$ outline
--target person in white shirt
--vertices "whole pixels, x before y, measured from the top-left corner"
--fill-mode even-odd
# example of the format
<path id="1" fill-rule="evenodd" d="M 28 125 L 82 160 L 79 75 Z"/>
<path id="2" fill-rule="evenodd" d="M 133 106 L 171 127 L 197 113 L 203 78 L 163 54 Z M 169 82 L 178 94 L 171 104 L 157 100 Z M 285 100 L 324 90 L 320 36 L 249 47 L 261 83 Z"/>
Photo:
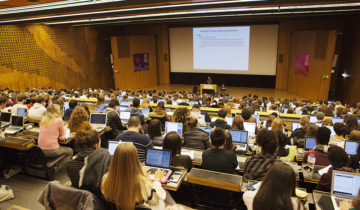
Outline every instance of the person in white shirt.
<path id="1" fill-rule="evenodd" d="M 20 108 L 26 108 L 27 110 L 27 106 L 25 104 L 27 97 L 25 94 L 18 94 L 17 97 L 17 105 L 16 103 L 13 107 L 12 105 L 11 111 L 12 115 L 17 115 L 17 109 Z"/>
<path id="2" fill-rule="evenodd" d="M 197 119 L 199 126 L 206 126 L 206 124 L 205 120 L 202 116 L 200 109 L 200 106 L 198 104 L 194 104 L 192 108 L 191 115 L 193 117 Z"/>
<path id="3" fill-rule="evenodd" d="M 5 111 L 6 107 L 6 103 L 8 99 L 6 96 L 0 96 L 0 108 L 1 112 L 5 112 L 6 110 Z"/>
<path id="4" fill-rule="evenodd" d="M 45 103 L 45 97 L 43 96 L 37 96 L 35 100 L 36 100 L 36 103 L 29 109 L 28 113 L 28 117 L 32 119 L 39 120 L 41 120 L 42 117 L 45 116 L 46 112 Z"/>
<path id="5" fill-rule="evenodd" d="M 299 210 L 303 210 L 305 209 L 300 200 L 296 196 L 295 192 L 296 186 L 296 176 L 293 168 L 289 165 L 280 161 L 270 168 L 263 179 L 261 183 L 254 185 L 255 191 L 246 191 L 243 196 L 244 202 L 248 210 L 278 209 L 285 210 Z"/>

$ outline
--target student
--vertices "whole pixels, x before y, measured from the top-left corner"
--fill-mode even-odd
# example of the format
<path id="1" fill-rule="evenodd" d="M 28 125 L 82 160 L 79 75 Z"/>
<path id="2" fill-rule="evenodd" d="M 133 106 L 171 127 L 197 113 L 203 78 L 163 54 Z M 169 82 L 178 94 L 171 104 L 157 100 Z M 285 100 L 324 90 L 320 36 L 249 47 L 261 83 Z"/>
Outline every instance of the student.
<path id="1" fill-rule="evenodd" d="M 210 148 L 209 136 L 206 132 L 199 128 L 199 125 L 197 119 L 193 117 L 188 117 L 187 121 L 186 122 L 186 127 L 189 129 L 183 134 L 184 136 L 184 145 L 185 147 L 198 149 L 205 150 L 209 148 Z"/>
<path id="2" fill-rule="evenodd" d="M 226 138 L 225 133 L 223 129 L 216 127 L 211 133 L 211 149 L 209 149 L 203 152 L 202 157 L 202 168 L 209 170 L 221 172 L 234 174 L 235 170 L 238 165 L 237 157 L 233 151 L 230 151 L 226 149 L 224 149 L 225 139 Z"/>
<path id="3" fill-rule="evenodd" d="M 118 100 L 119 99 L 111 99 L 109 103 L 107 108 L 104 111 L 104 113 L 107 113 L 107 125 L 112 129 L 106 133 L 106 137 L 109 139 L 115 139 L 124 129 L 122 123 L 120 119 L 119 112 L 118 114 L 117 109 L 120 104 Z"/>
<path id="4" fill-rule="evenodd" d="M 324 191 L 326 192 L 330 192 L 332 179 L 332 171 L 335 170 L 350 172 L 355 172 L 355 170 L 349 167 L 348 167 L 350 163 L 350 160 L 347 154 L 344 149 L 338 146 L 333 145 L 329 147 L 327 157 L 330 162 L 331 166 L 328 170 L 328 172 L 323 174 L 320 179 L 316 188 L 318 190 Z"/>
<path id="5" fill-rule="evenodd" d="M 37 96 L 36 99 L 36 103 L 29 109 L 28 113 L 28 117 L 32 119 L 41 120 L 42 117 L 46 115 L 47 109 L 45 107 L 45 97 L 43 96 Z"/>
<path id="6" fill-rule="evenodd" d="M 153 112 L 160 115 L 164 115 L 167 121 L 170 121 L 171 120 L 171 116 L 168 116 L 166 112 L 164 103 L 165 102 L 161 101 L 157 104 L 157 107 L 153 109 Z"/>
<path id="7" fill-rule="evenodd" d="M 344 138 L 344 136 L 347 130 L 346 126 L 342 123 L 339 122 L 335 123 L 333 127 L 335 134 L 335 136 L 333 136 L 330 138 L 329 145 L 336 145 L 341 147 L 344 148 L 345 144 L 346 138 Z"/>
<path id="8" fill-rule="evenodd" d="M 154 146 L 161 146 L 163 145 L 164 137 L 162 137 L 162 130 L 161 125 L 162 127 L 161 121 L 158 119 L 152 119 L 149 123 L 148 130 L 148 134 L 150 139 Z"/>
<path id="9" fill-rule="evenodd" d="M 86 131 L 80 131 L 76 132 L 75 137 L 75 148 L 78 153 L 67 163 L 66 168 L 67 174 L 71 181 L 72 187 L 84 189 L 91 191 L 97 195 L 101 195 L 101 191 L 100 188 L 101 184 L 101 180 L 103 176 L 108 170 L 110 163 L 111 158 L 109 153 L 106 149 L 100 148 L 100 139 L 98 134 L 93 130 L 88 130 Z"/>
<path id="10" fill-rule="evenodd" d="M 356 170 L 360 168 L 360 147 L 358 147 L 356 155 L 352 155 L 350 156 L 351 162 L 350 167 Z M 355 130 L 350 133 L 349 140 L 350 141 L 360 142 L 360 131 Z"/>
<path id="11" fill-rule="evenodd" d="M 0 111 L 2 112 L 6 112 L 5 107 L 6 109 L 6 105 L 8 98 L 6 96 L 0 96 Z"/>
<path id="12" fill-rule="evenodd" d="M 202 114 L 200 110 L 200 106 L 198 104 L 194 104 L 192 108 L 191 115 L 193 117 L 197 119 L 200 126 L 206 126 L 206 123 L 204 118 L 203 120 Z"/>
<path id="13" fill-rule="evenodd" d="M 72 113 L 75 108 L 76 106 L 77 108 L 77 101 L 74 100 L 70 100 L 69 104 L 69 108 L 65 110 L 63 119 L 65 120 L 63 121 L 69 121 L 70 118 Z"/>
<path id="14" fill-rule="evenodd" d="M 155 171 L 155 180 L 157 181 L 152 182 L 145 176 L 138 158 L 135 146 L 129 143 L 124 143 L 117 146 L 117 147 L 111 161 L 108 173 L 104 175 L 102 182 L 101 189 L 105 199 L 110 202 L 114 203 L 118 209 L 134 209 L 136 204 L 142 204 L 152 209 L 156 209 L 160 210 L 165 209 L 166 192 L 162 187 L 160 181 L 165 174 L 160 170 Z"/>
<path id="15" fill-rule="evenodd" d="M 47 109 L 46 114 L 43 118 L 40 123 L 40 129 L 38 142 L 38 146 L 42 149 L 44 153 L 47 158 L 56 158 L 65 154 L 65 158 L 59 163 L 59 168 L 63 167 L 67 161 L 69 161 L 73 154 L 73 150 L 68 147 L 60 146 L 58 142 L 60 140 L 65 140 L 65 132 L 63 120 L 61 118 L 60 109 L 58 105 L 49 105 Z"/>
<path id="16" fill-rule="evenodd" d="M 345 124 L 347 128 L 346 134 L 344 135 L 350 135 L 350 133 L 354 130 L 360 130 L 360 128 L 358 124 L 357 118 L 355 116 L 351 115 L 350 115 L 345 118 L 347 119 L 344 119 Z"/>
<path id="17" fill-rule="evenodd" d="M 73 110 L 70 118 L 68 122 L 68 128 L 69 128 L 71 132 L 75 132 L 83 130 L 90 130 L 91 128 L 91 126 L 89 122 L 89 116 L 85 109 L 83 107 L 77 106 L 76 106 L 74 110 Z"/>
<path id="18" fill-rule="evenodd" d="M 133 100 L 132 107 L 126 110 L 127 111 L 129 111 L 131 116 L 135 116 L 139 117 L 139 120 L 140 118 L 142 124 L 144 123 L 145 119 L 144 115 L 143 114 L 140 109 L 140 99 L 138 98 L 134 98 Z"/>
<path id="19" fill-rule="evenodd" d="M 97 97 L 97 101 L 98 101 L 95 106 L 95 108 L 94 108 L 96 112 L 102 112 L 106 109 L 107 105 L 106 105 L 104 96 L 100 95 Z"/>
<path id="20" fill-rule="evenodd" d="M 316 147 L 312 149 L 314 152 L 316 160 L 315 165 L 326 166 L 330 165 L 330 163 L 327 157 L 328 144 L 329 142 L 331 131 L 326 127 L 319 127 L 316 134 Z M 303 159 L 303 163 L 307 163 L 307 159 L 310 154 L 310 151 L 305 153 Z"/>
<path id="21" fill-rule="evenodd" d="M 316 134 L 319 128 L 319 126 L 318 126 L 314 124 L 312 126 L 311 124 L 306 134 L 305 133 L 305 137 L 316 137 Z M 331 135 L 331 130 L 330 133 Z"/>
<path id="22" fill-rule="evenodd" d="M 309 117 L 305 116 L 301 118 L 299 124 L 300 122 L 300 128 L 295 129 L 292 133 L 290 137 L 291 138 L 297 138 L 304 139 L 310 127 L 310 122 Z"/>
<path id="23" fill-rule="evenodd" d="M 261 151 L 258 154 L 254 155 L 247 159 L 245 163 L 244 174 L 244 180 L 261 180 L 264 176 L 268 170 L 272 166 L 277 162 L 281 160 L 276 159 L 277 154 L 278 150 L 278 144 L 277 139 L 274 133 L 270 131 L 265 128 L 259 130 L 256 136 L 256 142 Z"/>
<path id="24" fill-rule="evenodd" d="M 244 130 L 244 124 L 243 126 L 244 120 L 241 116 L 240 114 L 239 116 L 237 116 L 233 119 L 233 123 L 230 129 L 233 130 Z"/>
<path id="25" fill-rule="evenodd" d="M 305 209 L 301 202 L 296 196 L 295 192 L 296 188 L 296 175 L 292 167 L 285 163 L 279 162 L 271 167 L 266 174 L 262 180 L 260 187 L 254 191 L 246 191 L 243 195 L 243 199 L 246 206 L 248 210 L 278 209 L 279 210 L 303 210 Z"/>
<path id="26" fill-rule="evenodd" d="M 182 167 L 189 171 L 190 171 L 193 166 L 192 163 L 190 156 L 186 155 L 181 155 L 181 139 L 179 135 L 174 131 L 170 131 L 172 132 L 167 133 L 164 139 L 163 145 L 163 149 L 166 150 L 170 150 L 172 155 L 171 160 L 171 166 L 178 167 Z"/>
<path id="27" fill-rule="evenodd" d="M 322 123 L 324 119 L 324 113 L 320 111 L 316 113 L 316 118 L 318 123 Z"/>
<path id="28" fill-rule="evenodd" d="M 227 130 L 225 130 L 225 137 L 226 135 L 224 149 L 226 149 L 231 151 L 235 151 L 236 147 L 234 146 L 232 141 L 232 137 L 231 133 Z"/>
<path id="29" fill-rule="evenodd" d="M 140 119 L 136 116 L 131 116 L 128 122 L 127 129 L 127 131 L 123 133 L 118 135 L 115 140 L 119 140 L 127 142 L 132 142 L 135 146 L 137 148 L 139 160 L 142 162 L 146 161 L 145 160 L 145 154 L 147 149 L 149 149 L 153 148 L 153 145 L 148 136 L 144 134 L 138 133 L 141 129 L 141 123 Z"/>
<path id="30" fill-rule="evenodd" d="M 24 94 L 18 94 L 17 97 L 17 103 L 13 106 L 11 107 L 11 111 L 12 115 L 17 115 L 17 109 L 20 108 L 26 108 L 27 110 L 27 105 L 26 107 L 25 103 L 27 99 L 27 96 Z"/>
<path id="31" fill-rule="evenodd" d="M 218 127 L 224 129 L 230 129 L 230 125 L 228 125 L 225 119 L 226 115 L 227 114 L 225 110 L 221 109 L 218 112 L 218 116 L 215 121 L 210 123 L 210 125 L 213 129 L 213 127 Z"/>
<path id="32" fill-rule="evenodd" d="M 141 104 L 141 108 L 144 108 L 151 109 L 150 102 L 148 98 L 144 98 L 142 103 Z"/>
<path id="33" fill-rule="evenodd" d="M 280 157 L 284 157 L 288 156 L 289 152 L 289 150 L 284 148 L 286 145 L 290 145 L 290 138 L 282 132 L 284 127 L 283 128 L 284 123 L 283 122 L 280 118 L 277 118 L 272 121 L 272 130 L 277 138 L 278 146 L 279 146 L 277 155 Z"/>
<path id="34" fill-rule="evenodd" d="M 186 108 L 185 107 L 181 107 L 176 109 L 175 110 L 172 117 L 173 122 L 183 123 L 184 127 L 184 131 L 188 130 L 187 129 L 186 125 L 185 124 L 187 119 L 190 115 L 190 111 Z"/>

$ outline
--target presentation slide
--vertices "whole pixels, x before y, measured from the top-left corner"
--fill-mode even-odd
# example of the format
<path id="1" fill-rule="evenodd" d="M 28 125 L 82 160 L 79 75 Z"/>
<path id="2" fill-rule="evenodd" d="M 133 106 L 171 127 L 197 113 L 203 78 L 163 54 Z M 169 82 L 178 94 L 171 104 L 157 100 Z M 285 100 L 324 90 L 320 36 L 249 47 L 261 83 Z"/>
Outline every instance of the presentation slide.
<path id="1" fill-rule="evenodd" d="M 231 26 L 223 27 L 175 27 L 169 29 L 170 61 L 170 66 L 171 72 L 188 73 L 204 73 L 227 74 L 267 75 L 276 75 L 277 48 L 278 42 L 278 25 L 270 25 Z"/>

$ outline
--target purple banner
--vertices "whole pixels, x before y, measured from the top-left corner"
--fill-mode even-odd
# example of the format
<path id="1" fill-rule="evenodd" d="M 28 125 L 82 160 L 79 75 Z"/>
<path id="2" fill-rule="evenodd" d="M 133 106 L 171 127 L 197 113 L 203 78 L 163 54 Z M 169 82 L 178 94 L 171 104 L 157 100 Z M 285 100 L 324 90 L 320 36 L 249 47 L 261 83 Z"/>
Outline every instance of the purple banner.
<path id="1" fill-rule="evenodd" d="M 134 63 L 134 70 L 135 72 L 149 70 L 149 54 L 147 53 L 138 53 L 140 54 L 135 54 L 133 55 Z"/>
<path id="2" fill-rule="evenodd" d="M 295 74 L 299 74 L 305 76 L 307 76 L 309 72 L 310 60 L 310 54 L 300 53 L 299 52 L 296 56 L 296 63 L 295 70 Z"/>

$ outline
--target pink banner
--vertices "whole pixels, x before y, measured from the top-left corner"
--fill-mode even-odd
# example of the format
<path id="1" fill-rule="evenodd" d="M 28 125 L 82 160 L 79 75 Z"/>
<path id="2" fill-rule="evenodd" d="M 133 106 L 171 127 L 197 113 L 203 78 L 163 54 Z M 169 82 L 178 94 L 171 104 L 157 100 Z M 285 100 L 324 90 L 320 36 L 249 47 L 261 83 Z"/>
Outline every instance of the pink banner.
<path id="1" fill-rule="evenodd" d="M 295 74 L 299 74 L 305 76 L 307 76 L 309 72 L 310 60 L 310 54 L 300 53 L 299 52 L 296 56 L 296 63 L 295 70 Z"/>

